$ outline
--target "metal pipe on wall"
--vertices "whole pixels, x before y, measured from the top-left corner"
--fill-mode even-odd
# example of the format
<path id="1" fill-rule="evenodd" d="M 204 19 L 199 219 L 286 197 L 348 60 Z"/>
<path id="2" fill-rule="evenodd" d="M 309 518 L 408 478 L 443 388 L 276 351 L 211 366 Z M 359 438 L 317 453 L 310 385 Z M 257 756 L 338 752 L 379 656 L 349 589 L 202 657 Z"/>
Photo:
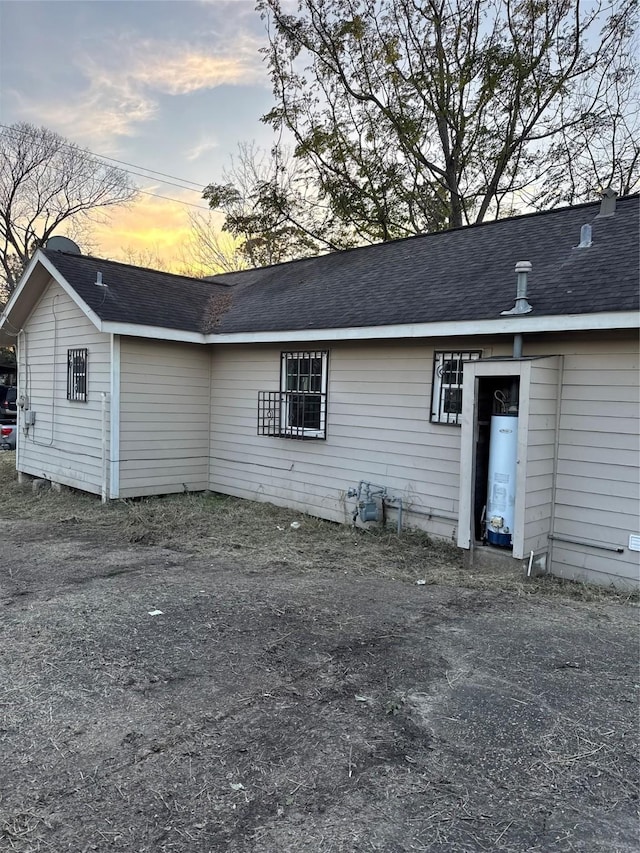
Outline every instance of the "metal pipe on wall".
<path id="1" fill-rule="evenodd" d="M 107 440 L 107 392 L 102 391 L 101 396 L 102 436 L 101 434 L 102 468 L 101 499 L 103 504 L 107 503 L 108 495 L 108 471 Z"/>
<path id="2" fill-rule="evenodd" d="M 621 546 L 578 537 L 569 536 L 553 533 L 548 536 L 549 540 L 574 544 L 617 553 L 624 553 L 624 548 Z"/>
<path id="3" fill-rule="evenodd" d="M 522 357 L 523 349 L 523 335 L 520 333 L 514 335 L 513 346 L 513 354 L 512 356 L 514 359 Z"/>

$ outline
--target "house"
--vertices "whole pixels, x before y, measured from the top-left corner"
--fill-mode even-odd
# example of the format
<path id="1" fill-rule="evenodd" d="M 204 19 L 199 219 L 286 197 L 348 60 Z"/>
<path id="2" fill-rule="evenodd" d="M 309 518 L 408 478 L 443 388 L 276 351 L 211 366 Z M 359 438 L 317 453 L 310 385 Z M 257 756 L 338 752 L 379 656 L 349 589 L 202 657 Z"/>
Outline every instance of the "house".
<path id="1" fill-rule="evenodd" d="M 638 197 L 605 195 L 601 201 L 199 280 L 84 256 L 62 237 L 36 252 L 0 320 L 0 345 L 17 345 L 20 432 L 17 471 L 103 495 L 103 500 L 206 489 L 288 507 L 338 522 L 386 519 L 458 542 L 471 564 L 488 550 L 565 577 L 615 584 L 637 584 L 640 545 L 638 359 Z"/>

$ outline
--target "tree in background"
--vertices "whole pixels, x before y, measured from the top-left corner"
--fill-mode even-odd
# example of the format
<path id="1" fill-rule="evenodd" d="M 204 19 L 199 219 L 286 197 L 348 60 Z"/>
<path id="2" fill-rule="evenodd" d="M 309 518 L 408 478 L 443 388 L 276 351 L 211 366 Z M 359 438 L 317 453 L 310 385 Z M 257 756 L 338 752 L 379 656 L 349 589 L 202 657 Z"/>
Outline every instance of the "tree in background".
<path id="1" fill-rule="evenodd" d="M 294 161 L 307 191 L 302 194 L 288 167 L 264 180 L 247 173 L 223 186 L 208 187 L 204 197 L 227 214 L 227 229 L 245 239 L 244 250 L 250 265 L 351 244 L 384 240 L 496 218 L 521 209 L 589 199 L 605 184 L 627 192 L 638 180 L 638 143 L 634 133 L 637 111 L 632 99 L 633 67 L 631 45 L 637 0 L 421 0 L 299 0 L 297 12 L 280 0 L 257 0 L 269 28 L 267 55 L 276 104 L 263 120 L 295 140 Z M 284 236 L 285 256 L 271 250 Z M 274 168 L 279 168 L 279 145 L 275 145 Z"/>
<path id="2" fill-rule="evenodd" d="M 225 217 L 223 230 L 233 236 L 236 242 L 235 260 L 227 261 L 226 269 L 262 266 L 281 262 L 331 249 L 341 248 L 349 243 L 349 235 L 343 225 L 318 196 L 313 176 L 304 162 L 293 158 L 280 146 L 275 146 L 269 154 L 251 144 L 239 144 L 237 156 L 232 159 L 231 167 L 223 172 L 223 184 L 208 184 L 203 195 L 212 209 L 221 211 Z M 219 239 L 212 234 L 212 239 L 221 247 Z"/>
<path id="3" fill-rule="evenodd" d="M 158 246 L 149 247 L 141 249 L 137 249 L 131 246 L 122 246 L 114 259 L 119 262 L 139 267 L 168 272 L 173 272 L 171 265 L 167 260 L 162 257 L 161 251 Z"/>
<path id="4" fill-rule="evenodd" d="M 623 67 L 618 63 L 609 71 L 598 96 L 598 108 L 589 112 L 591 93 L 583 93 L 584 120 L 574 125 L 566 126 L 550 146 L 546 160 L 547 171 L 535 194 L 536 205 L 544 209 L 561 203 L 573 203 L 592 199 L 594 189 L 611 187 L 620 195 L 626 195 L 637 189 L 640 169 L 640 106 L 637 99 L 640 92 L 639 66 Z"/>
<path id="5" fill-rule="evenodd" d="M 122 246 L 114 259 L 120 262 L 170 273 L 196 278 L 248 268 L 230 234 L 220 233 L 211 214 L 188 213 L 191 229 L 189 236 L 180 246 L 176 257 L 171 259 L 164 257 L 160 246 L 138 249 L 128 246 Z"/>
<path id="6" fill-rule="evenodd" d="M 63 226 L 80 225 L 98 210 L 128 202 L 135 196 L 135 189 L 124 171 L 110 166 L 52 131 L 25 123 L 0 128 L 0 287 L 5 298 L 12 292 L 24 267 L 35 250 Z"/>
<path id="7" fill-rule="evenodd" d="M 243 238 L 236 239 L 228 228 L 222 232 L 214 214 L 189 212 L 188 216 L 190 224 L 190 239 L 182 249 L 182 262 L 181 271 L 185 274 L 197 277 L 247 269 L 249 264 L 241 248 Z"/>

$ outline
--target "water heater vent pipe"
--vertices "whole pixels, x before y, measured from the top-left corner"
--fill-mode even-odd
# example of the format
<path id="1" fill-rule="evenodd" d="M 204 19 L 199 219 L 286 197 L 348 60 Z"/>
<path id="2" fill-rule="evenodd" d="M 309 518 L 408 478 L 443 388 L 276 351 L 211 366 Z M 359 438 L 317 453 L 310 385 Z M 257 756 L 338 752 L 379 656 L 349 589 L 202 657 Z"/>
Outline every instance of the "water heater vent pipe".
<path id="1" fill-rule="evenodd" d="M 528 274 L 532 269 L 532 264 L 528 261 L 520 261 L 516 263 L 515 270 L 517 277 L 517 290 L 515 306 L 512 309 L 501 312 L 501 316 L 511 316 L 529 313 L 533 310 L 531 305 L 527 300 Z"/>

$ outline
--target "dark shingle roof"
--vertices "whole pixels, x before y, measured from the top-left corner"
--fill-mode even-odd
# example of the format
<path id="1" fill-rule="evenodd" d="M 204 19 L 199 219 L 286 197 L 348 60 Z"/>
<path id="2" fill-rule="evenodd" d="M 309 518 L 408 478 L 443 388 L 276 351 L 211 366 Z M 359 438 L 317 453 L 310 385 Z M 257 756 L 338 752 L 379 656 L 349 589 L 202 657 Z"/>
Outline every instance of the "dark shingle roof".
<path id="1" fill-rule="evenodd" d="M 45 253 L 69 283 L 102 319 L 192 331 L 239 332 L 317 329 L 487 319 L 495 319 L 515 304 L 515 262 L 529 259 L 534 267 L 529 276 L 529 299 L 535 316 L 638 310 L 639 305 L 638 196 L 619 198 L 614 216 L 598 218 L 599 203 L 564 208 L 315 257 L 259 269 L 221 275 L 202 281 L 90 258 L 49 251 Z M 577 249 L 582 224 L 592 224 L 592 247 Z M 99 269 L 108 288 L 106 292 L 93 284 Z"/>
<path id="2" fill-rule="evenodd" d="M 101 320 L 161 327 L 170 329 L 201 332 L 204 328 L 207 307 L 212 299 L 229 291 L 226 285 L 82 255 L 77 255 L 44 249 L 43 252 L 82 299 L 98 316 Z M 103 287 L 95 285 L 98 271 L 102 274 Z"/>

